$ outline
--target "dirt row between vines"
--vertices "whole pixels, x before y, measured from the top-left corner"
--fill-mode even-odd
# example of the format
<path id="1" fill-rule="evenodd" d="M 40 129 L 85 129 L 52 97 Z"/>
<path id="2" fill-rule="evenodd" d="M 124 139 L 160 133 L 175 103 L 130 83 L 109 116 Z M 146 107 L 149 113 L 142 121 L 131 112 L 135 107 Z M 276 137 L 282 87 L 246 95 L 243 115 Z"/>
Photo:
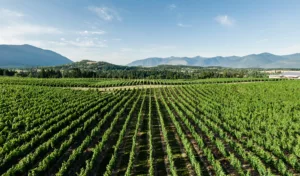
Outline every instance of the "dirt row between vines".
<path id="1" fill-rule="evenodd" d="M 172 86 L 180 86 L 178 85 L 135 85 L 131 86 L 125 86 L 111 87 L 99 88 L 83 87 L 69 87 L 66 89 L 81 90 L 86 90 L 84 91 L 91 90 L 108 91 L 118 90 L 131 89 L 136 89 L 153 88 L 169 87 Z"/>

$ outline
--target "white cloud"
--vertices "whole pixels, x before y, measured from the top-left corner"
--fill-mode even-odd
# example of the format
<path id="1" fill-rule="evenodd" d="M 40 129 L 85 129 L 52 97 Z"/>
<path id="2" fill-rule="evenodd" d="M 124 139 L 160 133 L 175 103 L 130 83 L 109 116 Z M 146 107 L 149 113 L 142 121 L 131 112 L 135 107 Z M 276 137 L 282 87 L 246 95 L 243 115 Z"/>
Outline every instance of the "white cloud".
<path id="1" fill-rule="evenodd" d="M 86 31 L 79 31 L 78 34 L 83 35 L 102 35 L 106 33 L 106 32 L 101 30 L 99 31 L 90 31 L 84 30 Z"/>
<path id="2" fill-rule="evenodd" d="M 120 38 L 115 38 L 111 40 L 115 41 L 122 41 L 122 39 Z"/>
<path id="3" fill-rule="evenodd" d="M 300 53 L 300 44 L 295 44 L 297 45 L 293 45 L 279 49 L 279 54 L 283 55 L 288 54 Z"/>
<path id="4" fill-rule="evenodd" d="M 7 37 L 12 37 L 28 35 L 32 35 L 51 34 L 58 34 L 63 33 L 58 29 L 53 27 L 36 25 L 28 24 L 11 24 L 13 25 L 5 26 L 0 26 L 0 30 L 1 30 L 0 36 Z"/>
<path id="5" fill-rule="evenodd" d="M 0 44 L 15 44 L 19 45 L 24 44 L 28 44 L 36 46 L 42 48 L 49 49 L 55 51 L 72 59 L 76 58 L 77 60 L 86 59 L 94 59 L 99 57 L 104 50 L 101 49 L 107 47 L 106 40 L 100 38 L 99 36 L 105 34 L 106 32 L 102 30 L 98 30 L 98 28 L 94 28 L 93 30 L 74 30 L 70 31 L 57 28 L 54 26 L 41 25 L 38 23 L 34 23 L 26 19 L 27 15 L 20 12 L 16 12 L 11 10 L 5 9 L 0 9 Z"/>
<path id="6" fill-rule="evenodd" d="M 134 50 L 131 48 L 121 48 L 121 52 L 130 52 Z"/>
<path id="7" fill-rule="evenodd" d="M 62 32 L 57 28 L 50 26 L 44 26 L 30 23 L 26 21 L 25 16 L 22 12 L 18 12 L 7 9 L 0 9 L 0 21 L 1 19 L 0 28 L 0 43 L 3 44 L 31 44 L 37 46 L 41 46 L 42 42 L 40 39 L 36 39 L 34 38 L 39 38 L 40 36 L 61 34 Z"/>
<path id="8" fill-rule="evenodd" d="M 121 21 L 122 19 L 119 15 L 117 11 L 111 8 L 105 7 L 99 7 L 91 6 L 87 8 L 92 12 L 93 12 L 100 18 L 106 21 L 111 21 L 116 19 L 117 20 Z"/>
<path id="9" fill-rule="evenodd" d="M 81 38 L 79 37 L 74 40 L 68 40 L 64 38 L 60 38 L 60 40 L 58 41 L 50 41 L 49 43 L 53 45 L 62 46 L 74 47 L 91 48 L 98 48 L 107 47 L 106 43 L 105 45 L 105 40 L 101 40 L 97 38 L 91 38 L 87 37 Z"/>
<path id="10" fill-rule="evenodd" d="M 44 26 L 35 25 L 27 24 L 16 24 L 9 26 L 1 26 L 1 23 L 0 26 L 0 44 L 15 44 L 19 45 L 24 44 L 29 44 L 40 47 L 44 44 L 43 40 L 39 39 L 32 39 L 44 35 L 54 35 L 61 34 L 62 32 L 56 28 Z"/>
<path id="11" fill-rule="evenodd" d="M 33 45 L 39 47 L 43 46 L 42 45 L 42 42 L 41 41 L 33 40 L 29 40 L 22 38 L 2 38 L 0 35 L 0 44 L 15 45 L 19 45 L 28 44 Z"/>
<path id="12" fill-rule="evenodd" d="M 24 15 L 24 14 L 20 12 L 14 11 L 8 9 L 2 8 L 0 8 L 0 18 L 3 17 L 23 17 Z"/>
<path id="13" fill-rule="evenodd" d="M 192 25 L 185 24 L 179 23 L 177 23 L 177 26 L 185 28 L 190 27 L 192 27 Z"/>
<path id="14" fill-rule="evenodd" d="M 154 52 L 165 51 L 172 50 L 176 48 L 176 46 L 168 45 L 162 45 L 160 46 L 156 46 L 145 48 L 140 49 L 139 51 L 145 53 L 150 53 Z"/>
<path id="15" fill-rule="evenodd" d="M 262 39 L 255 42 L 257 43 L 264 43 L 269 41 L 269 39 L 267 38 Z"/>
<path id="16" fill-rule="evenodd" d="M 235 24 L 235 20 L 227 15 L 221 15 L 216 17 L 215 16 L 215 20 L 220 24 L 224 26 L 233 26 Z"/>
<path id="17" fill-rule="evenodd" d="M 177 8 L 178 7 L 174 4 L 170 4 L 169 6 L 168 4 L 168 9 L 171 10 L 173 10 Z"/>

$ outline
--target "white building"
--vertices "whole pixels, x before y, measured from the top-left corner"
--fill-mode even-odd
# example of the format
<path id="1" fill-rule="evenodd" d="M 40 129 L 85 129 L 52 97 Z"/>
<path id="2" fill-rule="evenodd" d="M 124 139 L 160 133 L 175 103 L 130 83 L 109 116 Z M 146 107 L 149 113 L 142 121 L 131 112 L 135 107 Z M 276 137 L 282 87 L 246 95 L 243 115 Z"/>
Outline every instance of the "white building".
<path id="1" fill-rule="evenodd" d="M 275 78 L 273 79 L 283 78 L 282 75 L 269 75 L 269 78 Z"/>
<path id="2" fill-rule="evenodd" d="M 277 78 L 275 79 L 281 78 L 296 79 L 300 79 L 300 71 L 284 71 L 280 74 L 276 75 L 269 75 L 269 78 L 275 78 L 273 79 Z"/>

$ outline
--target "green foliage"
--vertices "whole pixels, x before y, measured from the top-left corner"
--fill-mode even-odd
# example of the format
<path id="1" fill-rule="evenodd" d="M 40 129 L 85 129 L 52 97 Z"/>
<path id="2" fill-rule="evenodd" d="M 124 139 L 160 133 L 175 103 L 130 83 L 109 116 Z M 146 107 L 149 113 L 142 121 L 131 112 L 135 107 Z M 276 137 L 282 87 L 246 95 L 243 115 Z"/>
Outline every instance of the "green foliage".
<path id="1" fill-rule="evenodd" d="M 153 175 L 158 175 L 157 158 L 163 158 L 167 168 L 163 168 L 173 175 L 180 175 L 186 166 L 176 161 L 183 159 L 190 167 L 190 173 L 197 175 L 225 175 L 229 174 L 244 175 L 299 175 L 300 171 L 299 157 L 300 149 L 300 139 L 299 134 L 300 122 L 299 118 L 300 112 L 300 81 L 290 81 L 268 82 L 242 84 L 211 84 L 217 82 L 236 82 L 240 79 L 227 79 L 200 81 L 164 80 L 142 80 L 150 84 L 183 84 L 183 85 L 149 89 L 141 88 L 131 90 L 127 89 L 102 92 L 91 90 L 84 91 L 61 88 L 52 85 L 87 85 L 92 86 L 97 84 L 102 86 L 140 84 L 138 79 L 132 82 L 125 80 L 105 80 L 89 81 L 85 79 L 66 79 L 65 83 L 52 79 L 42 81 L 38 79 L 16 78 L 1 78 L 0 89 L 0 175 L 77 175 L 93 175 L 97 173 L 108 176 L 116 174 L 129 175 L 137 174 L 136 167 L 142 163 L 139 159 L 141 139 L 148 144 L 143 146 L 146 154 L 144 174 Z M 161 157 L 155 150 L 157 144 L 165 149 Z M 141 125 L 147 131 L 146 138 L 141 138 Z M 180 150 L 173 147 L 173 141 L 181 145 Z M 185 152 L 186 156 L 177 155 L 178 150 Z M 172 139 L 170 134 L 176 134 L 176 140 Z"/>
<path id="2" fill-rule="evenodd" d="M 220 78 L 266 78 L 267 76 L 263 69 L 237 69 L 233 68 L 211 67 L 180 66 L 175 66 L 163 65 L 155 67 L 133 67 L 116 65 L 105 62 L 97 62 L 86 60 L 81 61 L 59 66 L 51 67 L 44 67 L 30 68 L 18 69 L 17 72 L 4 69 L 0 70 L 0 75 L 8 76 L 12 76 L 14 75 L 22 77 L 52 78 L 108 78 L 131 79 L 197 79 Z"/>

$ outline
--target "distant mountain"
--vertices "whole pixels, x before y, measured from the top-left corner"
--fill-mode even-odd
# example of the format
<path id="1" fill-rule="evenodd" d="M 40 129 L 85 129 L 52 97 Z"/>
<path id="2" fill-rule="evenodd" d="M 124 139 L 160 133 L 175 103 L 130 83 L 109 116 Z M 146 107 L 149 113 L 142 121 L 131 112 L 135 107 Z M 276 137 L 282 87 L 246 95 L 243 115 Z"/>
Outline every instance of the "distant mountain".
<path id="1" fill-rule="evenodd" d="M 5 68 L 25 67 L 44 66 L 52 66 L 65 64 L 72 63 L 72 61 L 65 57 L 59 54 L 49 50 L 46 50 L 29 45 L 0 45 L 0 67 Z"/>
<path id="2" fill-rule="evenodd" d="M 135 66 L 152 67 L 160 65 L 175 65 L 198 66 L 206 67 L 211 66 L 216 66 L 236 68 L 294 68 L 300 68 L 300 54 L 285 55 L 281 56 L 268 53 L 263 53 L 259 54 L 254 54 L 241 57 L 236 56 L 224 57 L 220 56 L 214 57 L 204 57 L 198 56 L 190 58 L 188 57 L 177 57 L 159 58 L 159 57 L 143 59 L 144 60 L 137 60 L 127 65 L 130 66 Z"/>

